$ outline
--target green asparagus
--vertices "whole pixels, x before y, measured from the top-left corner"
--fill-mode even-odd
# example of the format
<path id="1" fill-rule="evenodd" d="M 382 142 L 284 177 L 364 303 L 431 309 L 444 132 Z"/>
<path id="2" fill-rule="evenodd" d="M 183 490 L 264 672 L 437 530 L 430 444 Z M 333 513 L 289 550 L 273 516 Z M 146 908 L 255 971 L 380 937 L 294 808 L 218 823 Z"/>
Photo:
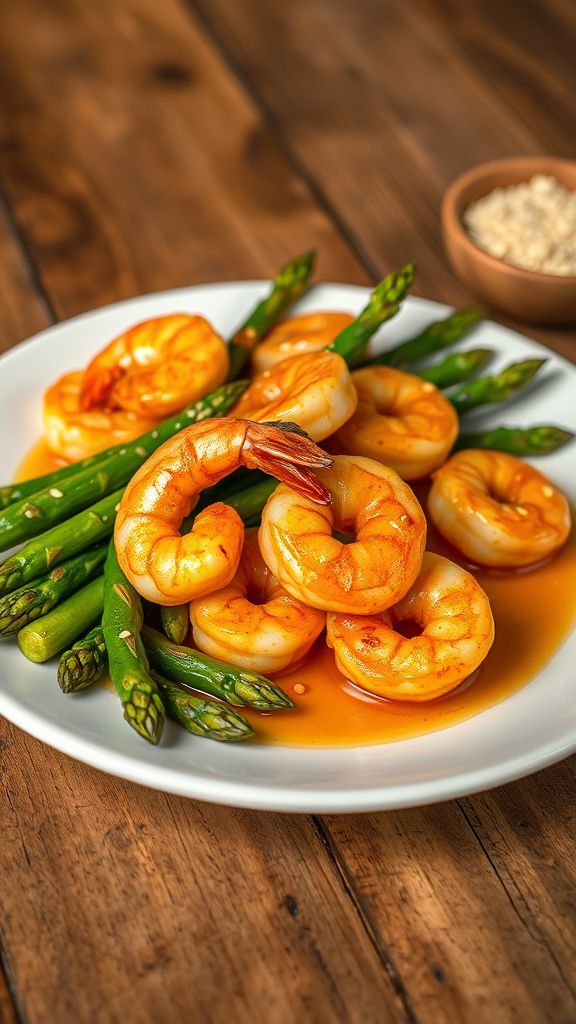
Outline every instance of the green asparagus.
<path id="1" fill-rule="evenodd" d="M 308 286 L 309 280 L 314 268 L 316 255 L 314 251 L 309 251 L 291 261 L 279 271 L 273 282 L 272 289 L 268 296 L 259 303 L 239 329 L 235 333 L 229 344 L 229 355 L 230 363 L 228 379 L 233 380 L 239 376 L 247 362 L 254 347 L 283 313 L 301 296 Z"/>
<path id="2" fill-rule="evenodd" d="M 164 707 L 157 685 L 151 676 L 147 659 L 140 635 L 143 619 L 142 604 L 139 596 L 127 579 L 119 566 L 113 540 L 109 544 L 104 573 L 105 588 L 102 626 L 108 655 L 110 676 L 122 703 L 125 719 L 138 734 L 155 745 L 160 741 L 164 724 Z"/>
<path id="3" fill-rule="evenodd" d="M 419 361 L 437 352 L 454 345 L 465 337 L 482 318 L 482 311 L 475 309 L 463 309 L 456 311 L 445 318 L 429 325 L 417 335 L 363 362 L 362 365 L 387 365 L 403 368 Z"/>
<path id="4" fill-rule="evenodd" d="M 0 596 L 7 594 L 45 573 L 50 569 L 94 544 L 107 538 L 112 534 L 117 506 L 124 491 L 119 490 L 36 538 L 30 541 L 16 553 L 0 564 Z"/>
<path id="5" fill-rule="evenodd" d="M 253 734 L 252 727 L 242 715 L 224 704 L 198 697 L 186 691 L 152 671 L 151 675 L 160 690 L 167 715 L 194 735 L 225 742 L 238 741 L 250 738 Z"/>
<path id="6" fill-rule="evenodd" d="M 520 457 L 546 455 L 572 440 L 575 435 L 571 432 L 549 425 L 535 425 L 527 428 L 509 427 L 499 427 L 475 433 L 463 433 L 459 435 L 456 442 L 455 449 L 484 448 L 502 451 Z"/>
<path id="7" fill-rule="evenodd" d="M 482 377 L 463 385 L 452 392 L 448 396 L 459 415 L 483 405 L 501 402 L 511 397 L 535 377 L 538 372 L 547 361 L 546 359 L 529 359 L 512 364 L 496 375 Z"/>
<path id="8" fill-rule="evenodd" d="M 104 561 L 106 550 L 105 544 L 82 553 L 55 568 L 47 575 L 17 590 L 0 600 L 0 636 L 8 636 L 15 633 L 26 624 L 46 614 L 57 604 L 94 576 Z"/>
<path id="9" fill-rule="evenodd" d="M 101 574 L 69 597 L 47 614 L 22 628 L 18 634 L 17 641 L 23 654 L 30 660 L 38 663 L 45 661 L 69 647 L 82 633 L 101 617 L 103 606 L 104 582 Z"/>
<path id="10" fill-rule="evenodd" d="M 159 633 L 145 625 L 142 631 L 142 639 L 151 665 L 165 677 L 216 697 L 234 706 L 248 706 L 261 710 L 285 710 L 294 706 L 290 698 L 277 686 L 260 674 L 224 663 L 197 651 L 170 643 Z"/>
<path id="11" fill-rule="evenodd" d="M 225 414 L 246 386 L 240 381 L 223 387 L 187 407 L 182 413 L 165 421 L 135 441 L 116 450 L 109 457 L 105 457 L 83 469 L 83 463 L 76 464 L 76 472 L 55 483 L 51 482 L 9 506 L 0 515 L 0 551 L 43 532 L 47 528 L 64 520 L 78 510 L 86 508 L 103 496 L 125 485 L 143 462 L 165 441 L 184 427 L 212 416 Z"/>
<path id="12" fill-rule="evenodd" d="M 367 305 L 353 322 L 342 331 L 337 336 L 327 347 L 328 351 L 333 351 L 339 354 L 351 365 L 355 365 L 364 352 L 369 340 L 382 324 L 397 314 L 413 283 L 415 268 L 413 264 L 407 264 L 399 270 L 391 273 L 376 286 Z"/>
<path id="13" fill-rule="evenodd" d="M 475 349 L 451 354 L 441 361 L 416 372 L 423 379 L 435 384 L 441 390 L 467 380 L 486 366 L 494 354 L 491 349 Z"/>
<path id="14" fill-rule="evenodd" d="M 100 453 L 78 462 L 67 465 L 42 476 L 0 488 L 0 509 L 11 506 L 25 498 L 33 498 L 40 491 L 45 492 L 54 486 L 61 491 L 63 482 L 89 468 L 95 469 L 113 457 L 122 462 L 132 462 L 134 471 L 154 450 L 184 427 L 212 416 L 224 415 L 233 406 L 247 386 L 246 381 L 236 381 L 224 385 L 184 408 L 180 413 L 161 422 L 154 428 L 128 444 L 114 446 Z"/>
<path id="15" fill-rule="evenodd" d="M 107 668 L 108 658 L 101 623 L 91 629 L 89 633 L 77 641 L 60 655 L 57 673 L 58 683 L 63 693 L 70 693 L 79 691 L 88 687 L 104 674 Z"/>
<path id="16" fill-rule="evenodd" d="M 189 608 L 188 603 L 174 606 L 161 606 L 160 611 L 160 617 L 163 631 L 167 638 L 172 642 L 178 644 L 182 644 L 187 634 L 189 626 Z"/>

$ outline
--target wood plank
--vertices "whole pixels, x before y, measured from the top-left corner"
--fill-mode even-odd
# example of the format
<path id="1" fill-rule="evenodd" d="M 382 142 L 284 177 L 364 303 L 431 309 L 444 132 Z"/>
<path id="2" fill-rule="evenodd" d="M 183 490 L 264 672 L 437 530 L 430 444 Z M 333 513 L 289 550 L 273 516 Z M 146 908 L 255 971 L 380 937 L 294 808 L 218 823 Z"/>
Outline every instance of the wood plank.
<path id="1" fill-rule="evenodd" d="M 79 0 L 46 5 L 39 0 L 23 0 L 17 5 L 5 5 L 0 15 L 1 39 L 0 86 L 4 116 L 0 136 L 2 157 L 0 180 L 59 317 L 144 291 L 224 278 L 266 276 L 289 256 L 313 245 L 321 250 L 321 276 L 366 280 L 353 256 L 262 124 L 255 110 L 175 1 L 158 6 L 150 0 L 101 3 L 90 10 Z M 30 26 L 26 49 L 22 45 L 22 25 Z"/>
<path id="2" fill-rule="evenodd" d="M 327 839 L 377 936 L 382 936 L 388 954 L 401 978 L 409 979 L 408 992 L 416 1019 L 453 1024 L 465 1021 L 521 1021 L 525 1024 L 569 1022 L 576 1018 L 575 958 L 576 922 L 574 907 L 576 859 L 574 853 L 574 762 L 568 762 L 529 780 L 460 803 L 460 815 L 455 804 L 363 818 L 343 817 L 326 819 Z"/>
<path id="3" fill-rule="evenodd" d="M 540 145 L 547 150 L 563 156 L 570 152 L 569 139 L 576 129 L 576 113 L 573 100 L 576 78 L 574 55 L 576 44 L 576 18 L 574 4 L 563 10 L 558 0 L 551 4 L 530 0 L 523 4 L 521 18 L 513 5 L 500 3 L 496 0 L 480 0 L 472 6 L 455 3 L 451 0 L 417 0 L 423 9 L 437 19 L 468 63 L 486 80 L 511 110 L 535 132 Z"/>
<path id="4" fill-rule="evenodd" d="M 183 1019 L 248 1021 L 263 1013 L 278 1021 L 403 1021 L 409 1017 L 400 983 L 388 973 L 310 820 L 246 814 L 162 796 L 109 778 L 70 761 L 2 722 L 0 829 L 4 838 L 0 876 L 1 936 L 26 1020 L 122 1022 Z M 1 38 L 4 118 L 0 175 L 44 286 L 59 316 L 145 289 L 180 284 L 194 279 L 265 274 L 287 256 L 316 242 L 324 251 L 324 272 L 329 276 L 365 279 L 349 250 L 270 139 L 235 82 L 175 5 L 111 4 L 98 14 L 73 1 L 56 5 L 25 2 L 17 13 L 4 11 Z M 5 334 L 13 339 L 37 327 L 16 322 Z M 22 17 L 31 27 L 25 53 L 21 44 Z M 26 307 L 27 291 L 15 292 L 15 311 Z"/>
<path id="5" fill-rule="evenodd" d="M 7 980 L 4 969 L 0 965 L 0 1024 L 18 1024 L 18 1019 L 16 1011 L 9 989 Z"/>
<path id="6" fill-rule="evenodd" d="M 444 188 L 463 170 L 485 159 L 543 150 L 571 152 L 573 133 L 557 104 L 547 107 L 547 119 L 555 125 L 554 139 L 528 114 L 528 97 L 518 110 L 503 94 L 498 69 L 476 69 L 447 32 L 435 11 L 373 0 L 320 0 L 312 5 L 303 0 L 269 6 L 262 13 L 260 0 L 231 4 L 223 0 L 188 0 L 189 6 L 202 17 L 208 31 L 234 63 L 261 104 L 277 134 L 330 207 L 336 208 L 341 222 L 370 267 L 380 274 L 400 261 L 414 259 L 417 265 L 416 293 L 459 304 L 473 300 L 448 267 L 441 240 L 440 203 Z M 565 332 L 528 327 L 528 332 L 570 357 L 574 346 Z M 543 13 L 540 21 L 548 52 L 561 44 L 560 33 Z M 476 5 L 458 5 L 460 22 L 472 23 Z M 500 18 L 514 19 L 513 7 Z"/>
<path id="7" fill-rule="evenodd" d="M 340 884 L 324 844 L 307 818 L 227 810 L 171 797 L 113 779 L 63 757 L 3 723 L 0 823 L 3 837 L 1 889 L 4 912 L 1 928 L 27 1022 L 73 1022 L 104 1021 L 108 1024 L 161 1021 L 251 1022 L 256 1019 L 292 1022 L 401 1022 L 409 1019 L 351 900 Z"/>

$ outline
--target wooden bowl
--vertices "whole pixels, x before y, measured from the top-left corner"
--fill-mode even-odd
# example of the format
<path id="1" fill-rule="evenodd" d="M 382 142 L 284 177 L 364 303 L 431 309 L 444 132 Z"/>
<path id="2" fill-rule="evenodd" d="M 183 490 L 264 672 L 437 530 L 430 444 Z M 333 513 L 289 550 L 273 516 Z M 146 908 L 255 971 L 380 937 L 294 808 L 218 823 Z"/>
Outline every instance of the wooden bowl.
<path id="1" fill-rule="evenodd" d="M 518 319 L 544 324 L 576 322 L 576 275 L 564 276 L 533 272 L 512 266 L 486 253 L 471 240 L 462 222 L 463 212 L 470 204 L 498 187 L 504 187 L 528 181 L 535 174 L 552 175 L 567 188 L 576 192 L 576 162 L 547 156 L 526 156 L 509 158 L 481 164 L 467 171 L 454 181 L 445 193 L 442 204 L 442 223 L 444 242 L 448 257 L 453 269 L 466 285 L 483 300 Z"/>

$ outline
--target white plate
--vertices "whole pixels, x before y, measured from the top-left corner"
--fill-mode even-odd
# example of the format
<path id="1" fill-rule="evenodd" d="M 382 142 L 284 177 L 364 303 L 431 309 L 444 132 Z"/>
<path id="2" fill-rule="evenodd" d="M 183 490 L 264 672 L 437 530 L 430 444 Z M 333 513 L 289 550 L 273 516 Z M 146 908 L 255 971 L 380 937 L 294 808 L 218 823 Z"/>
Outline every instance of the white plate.
<path id="1" fill-rule="evenodd" d="M 24 660 L 13 641 L 0 644 L 0 713 L 37 738 L 97 768 L 155 788 L 195 798 L 250 808 L 305 812 L 349 812 L 399 808 L 452 798 L 498 785 L 556 762 L 576 749 L 576 691 L 573 668 L 576 657 L 576 631 L 537 677 L 513 696 L 465 722 L 419 738 L 373 746 L 331 749 L 219 744 L 194 738 L 168 723 L 161 746 L 153 749 L 138 738 L 122 719 L 115 696 L 98 686 L 78 698 L 63 698 L 56 683 L 54 663 L 39 667 Z M 16 465 L 41 431 L 40 406 L 43 389 L 61 372 L 82 366 L 105 341 L 140 319 L 176 311 L 201 312 L 227 335 L 269 286 L 262 282 L 243 282 L 182 289 L 122 302 L 52 327 L 11 351 L 0 362 L 0 481 L 9 481 Z M 498 349 L 496 368 L 515 358 L 549 356 L 541 384 L 525 398 L 497 411 L 498 422 L 520 424 L 551 422 L 576 430 L 576 369 L 537 344 L 491 322 L 477 329 L 472 343 Z M 447 307 L 420 299 L 409 299 L 399 316 L 380 331 L 383 346 L 407 337 L 447 312 Z M 365 304 L 367 289 L 328 284 L 316 286 L 298 305 L 298 310 L 341 309 L 356 312 Z M 574 502 L 576 498 L 575 448 L 568 446 L 539 464 Z M 488 413 L 476 422 L 491 422 Z"/>

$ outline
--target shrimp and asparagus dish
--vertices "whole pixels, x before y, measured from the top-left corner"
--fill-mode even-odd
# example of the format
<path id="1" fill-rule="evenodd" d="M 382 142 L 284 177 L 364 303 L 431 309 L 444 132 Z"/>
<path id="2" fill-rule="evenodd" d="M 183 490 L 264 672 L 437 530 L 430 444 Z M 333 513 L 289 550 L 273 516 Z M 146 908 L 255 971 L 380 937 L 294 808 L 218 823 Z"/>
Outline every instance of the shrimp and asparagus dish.
<path id="1" fill-rule="evenodd" d="M 413 265 L 392 272 L 376 286 L 358 315 L 331 309 L 305 313 L 291 308 L 310 286 L 315 254 L 306 253 L 287 264 L 229 339 L 200 313 L 177 311 L 133 324 L 116 337 L 107 337 L 88 363 L 49 383 L 42 404 L 44 472 L 30 473 L 30 459 L 0 491 L 0 633 L 34 663 L 54 661 L 54 680 L 68 700 L 79 700 L 93 684 L 107 685 L 128 725 L 148 743 L 159 744 L 167 717 L 197 736 L 216 740 L 335 746 L 391 741 L 450 725 L 503 699 L 529 680 L 562 640 L 562 624 L 543 596 L 553 587 L 558 603 L 572 594 L 574 556 L 569 503 L 534 460 L 570 442 L 573 434 L 557 425 L 502 426 L 495 415 L 500 404 L 536 386 L 545 360 L 527 359 L 490 374 L 491 349 L 459 346 L 482 319 L 478 309 L 460 309 L 393 345 L 374 347 L 375 333 L 398 313 L 413 284 Z M 467 413 L 489 405 L 494 425 L 474 433 Z M 543 635 L 540 649 L 521 638 Z"/>

